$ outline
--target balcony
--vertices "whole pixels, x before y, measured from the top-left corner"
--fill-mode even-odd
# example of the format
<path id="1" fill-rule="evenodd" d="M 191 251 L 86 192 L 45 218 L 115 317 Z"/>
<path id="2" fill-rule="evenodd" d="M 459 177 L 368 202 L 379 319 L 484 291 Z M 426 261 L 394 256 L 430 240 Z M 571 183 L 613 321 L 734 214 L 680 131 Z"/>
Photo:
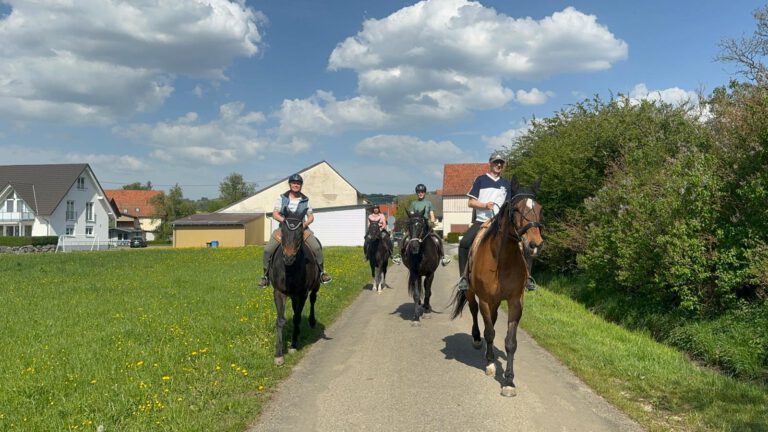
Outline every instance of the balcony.
<path id="1" fill-rule="evenodd" d="M 33 212 L 9 212 L 11 213 L 4 212 L 0 212 L 0 222 L 10 223 L 26 221 L 35 221 L 35 216 Z"/>

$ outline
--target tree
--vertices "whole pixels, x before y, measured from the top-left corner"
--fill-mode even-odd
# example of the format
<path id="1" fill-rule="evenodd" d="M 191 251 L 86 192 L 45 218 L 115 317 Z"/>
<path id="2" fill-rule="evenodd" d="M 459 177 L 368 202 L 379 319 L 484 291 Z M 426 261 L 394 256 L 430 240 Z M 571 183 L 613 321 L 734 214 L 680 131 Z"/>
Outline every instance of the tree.
<path id="1" fill-rule="evenodd" d="M 142 185 L 141 182 L 136 182 L 126 185 L 125 185 L 121 188 L 124 190 L 152 190 L 152 186 L 151 181 L 147 181 L 146 185 Z"/>
<path id="2" fill-rule="evenodd" d="M 184 199 L 182 188 L 177 184 L 170 189 L 168 193 L 163 192 L 151 198 L 150 203 L 154 206 L 155 212 L 154 217 L 161 219 L 161 223 L 155 232 L 160 240 L 169 240 L 173 232 L 171 222 L 185 217 L 195 213 L 194 205 L 188 200 Z"/>
<path id="3" fill-rule="evenodd" d="M 725 39 L 719 43 L 721 51 L 716 60 L 723 62 L 736 63 L 739 68 L 739 73 L 761 86 L 768 85 L 768 69 L 762 60 L 768 55 L 768 6 L 753 11 L 753 15 L 757 23 L 757 28 L 751 37 L 738 39 Z"/>
<path id="4" fill-rule="evenodd" d="M 219 186 L 220 195 L 219 200 L 221 207 L 234 203 L 254 194 L 255 192 L 255 185 L 251 183 L 247 183 L 243 180 L 243 176 L 238 173 L 231 173 L 229 176 L 225 177 Z"/>

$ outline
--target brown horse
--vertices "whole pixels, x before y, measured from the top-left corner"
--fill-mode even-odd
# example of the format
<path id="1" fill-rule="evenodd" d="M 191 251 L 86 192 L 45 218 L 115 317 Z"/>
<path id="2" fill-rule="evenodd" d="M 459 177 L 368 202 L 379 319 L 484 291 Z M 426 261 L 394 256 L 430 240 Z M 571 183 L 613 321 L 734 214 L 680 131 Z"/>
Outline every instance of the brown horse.
<path id="1" fill-rule="evenodd" d="M 521 188 L 516 177 L 512 178 L 509 198 L 503 205 L 484 231 L 479 232 L 473 243 L 468 268 L 469 290 L 457 292 L 453 300 L 454 308 L 452 319 L 460 316 L 464 306 L 468 302 L 473 319 L 472 334 L 474 347 L 478 349 L 482 346 L 477 316 L 478 309 L 482 314 L 486 344 L 486 375 L 494 376 L 496 371 L 494 350 L 495 324 L 501 302 L 506 299 L 509 308 L 505 349 L 507 357 L 507 364 L 502 383 L 502 396 L 515 396 L 513 360 L 517 345 L 517 329 L 522 315 L 524 294 L 528 275 L 524 250 L 536 255 L 543 241 L 541 235 L 541 206 L 534 199 L 539 187 L 540 178 L 529 188 Z"/>

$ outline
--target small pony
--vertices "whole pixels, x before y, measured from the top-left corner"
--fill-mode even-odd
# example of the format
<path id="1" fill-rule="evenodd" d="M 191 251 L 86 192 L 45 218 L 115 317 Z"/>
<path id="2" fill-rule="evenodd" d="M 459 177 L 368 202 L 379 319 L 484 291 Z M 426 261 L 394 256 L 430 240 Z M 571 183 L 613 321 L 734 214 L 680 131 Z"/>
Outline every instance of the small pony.
<path id="1" fill-rule="evenodd" d="M 524 249 L 537 253 L 543 242 L 540 231 L 544 228 L 541 223 L 542 206 L 534 200 L 540 184 L 540 178 L 529 188 L 521 188 L 517 178 L 511 180 L 511 198 L 502 205 L 497 215 L 482 228 L 473 242 L 467 267 L 469 286 L 468 291 L 457 291 L 453 300 L 454 307 L 452 319 L 460 316 L 465 304 L 469 303 L 473 321 L 472 331 L 473 345 L 477 350 L 482 346 L 477 316 L 479 310 L 483 319 L 486 344 L 486 375 L 494 377 L 496 370 L 493 344 L 495 335 L 494 327 L 501 301 L 506 300 L 509 308 L 505 348 L 507 359 L 501 394 L 508 397 L 516 395 L 513 364 L 517 345 L 517 329 L 523 312 L 523 300 L 528 274 L 524 253 Z"/>
<path id="2" fill-rule="evenodd" d="M 270 270 L 270 278 L 273 286 L 274 300 L 277 312 L 276 327 L 275 364 L 279 366 L 284 363 L 283 346 L 284 348 L 283 329 L 286 321 L 285 316 L 286 299 L 290 297 L 293 309 L 293 328 L 290 352 L 295 352 L 298 347 L 302 311 L 308 296 L 310 301 L 309 325 L 313 328 L 316 326 L 315 305 L 320 285 L 320 272 L 314 256 L 309 248 L 305 243 L 305 231 L 303 222 L 306 211 L 299 213 L 289 212 L 286 207 L 283 211 L 285 218 L 280 224 L 279 239 L 280 245 L 273 255 Z"/>

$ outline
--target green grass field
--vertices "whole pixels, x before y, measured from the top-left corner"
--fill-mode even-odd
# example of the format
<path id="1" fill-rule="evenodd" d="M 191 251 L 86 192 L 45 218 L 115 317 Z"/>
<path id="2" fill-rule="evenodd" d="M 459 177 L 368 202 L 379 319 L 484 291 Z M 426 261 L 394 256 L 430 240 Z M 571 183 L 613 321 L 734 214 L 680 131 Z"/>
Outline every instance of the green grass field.
<path id="1" fill-rule="evenodd" d="M 243 431 L 258 413 L 278 381 L 288 374 L 302 352 L 287 357 L 286 367 L 273 366 L 275 309 L 271 289 L 254 290 L 261 267 L 261 247 L 233 249 L 129 250 L 112 252 L 0 256 L 0 272 L 2 276 L 0 328 L 4 355 L 0 359 L 0 430 L 46 431 L 95 430 L 102 424 L 106 431 Z M 336 281 L 321 288 L 317 307 L 319 326 L 312 331 L 304 321 L 302 346 L 317 339 L 343 308 L 352 301 L 368 281 L 368 269 L 361 261 L 359 248 L 327 248 L 326 261 Z"/>

